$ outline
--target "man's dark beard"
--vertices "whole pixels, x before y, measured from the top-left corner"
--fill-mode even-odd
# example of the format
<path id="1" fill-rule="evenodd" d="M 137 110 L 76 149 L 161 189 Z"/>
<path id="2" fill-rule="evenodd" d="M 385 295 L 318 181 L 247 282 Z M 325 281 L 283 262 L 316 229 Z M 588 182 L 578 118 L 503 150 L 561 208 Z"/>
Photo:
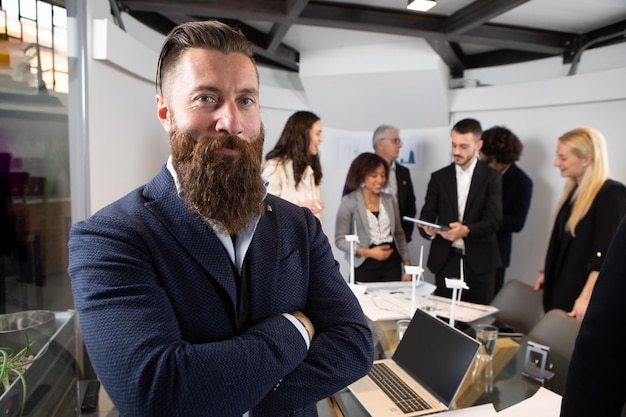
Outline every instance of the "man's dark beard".
<path id="1" fill-rule="evenodd" d="M 263 128 L 256 140 L 251 143 L 241 139 L 235 135 L 193 137 L 175 130 L 170 134 L 170 145 L 173 164 L 178 175 L 184 199 L 192 210 L 206 220 L 215 220 L 224 228 L 223 232 L 233 235 L 239 233 L 264 211 L 263 199 L 266 192 L 261 176 L 261 163 L 264 135 Z M 221 149 L 229 149 L 239 151 L 235 154 L 225 154 L 218 151 Z"/>

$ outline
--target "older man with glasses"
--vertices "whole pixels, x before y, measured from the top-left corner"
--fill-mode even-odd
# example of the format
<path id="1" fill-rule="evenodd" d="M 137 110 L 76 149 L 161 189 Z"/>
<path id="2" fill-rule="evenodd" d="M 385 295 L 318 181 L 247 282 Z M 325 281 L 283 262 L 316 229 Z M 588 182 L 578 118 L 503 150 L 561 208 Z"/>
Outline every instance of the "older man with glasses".
<path id="1" fill-rule="evenodd" d="M 401 219 L 404 216 L 415 217 L 416 213 L 416 200 L 412 183 L 409 169 L 395 161 L 403 144 L 399 136 L 399 128 L 389 125 L 381 125 L 375 129 L 373 136 L 373 146 L 375 153 L 387 161 L 389 168 L 389 177 L 386 185 L 382 191 L 394 196 L 397 200 Z M 409 222 L 403 222 L 402 225 L 406 238 L 407 243 L 411 241 L 413 229 L 413 223 Z"/>

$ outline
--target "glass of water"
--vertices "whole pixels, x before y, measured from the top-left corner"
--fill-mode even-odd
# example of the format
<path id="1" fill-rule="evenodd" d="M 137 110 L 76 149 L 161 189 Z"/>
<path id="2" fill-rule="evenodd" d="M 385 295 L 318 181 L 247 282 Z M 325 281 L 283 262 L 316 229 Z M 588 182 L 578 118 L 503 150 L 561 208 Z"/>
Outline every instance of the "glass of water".
<path id="1" fill-rule="evenodd" d="M 488 324 L 477 324 L 476 327 L 476 338 L 482 345 L 479 351 L 479 357 L 482 357 L 486 359 L 492 360 L 498 335 L 498 327 Z"/>
<path id="2" fill-rule="evenodd" d="M 403 320 L 398 320 L 396 323 L 396 332 L 398 343 L 400 342 L 404 335 L 410 323 L 410 320 L 406 319 L 401 319 Z"/>

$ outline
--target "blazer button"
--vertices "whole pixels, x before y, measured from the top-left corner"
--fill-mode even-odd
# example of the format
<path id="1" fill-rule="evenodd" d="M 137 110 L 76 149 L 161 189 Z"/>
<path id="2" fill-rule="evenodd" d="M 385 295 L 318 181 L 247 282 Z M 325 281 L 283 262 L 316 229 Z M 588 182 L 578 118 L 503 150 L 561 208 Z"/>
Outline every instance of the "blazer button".
<path id="1" fill-rule="evenodd" d="M 273 388 L 274 391 L 276 391 L 279 387 L 282 381 L 283 381 L 282 377 L 275 385 Z"/>

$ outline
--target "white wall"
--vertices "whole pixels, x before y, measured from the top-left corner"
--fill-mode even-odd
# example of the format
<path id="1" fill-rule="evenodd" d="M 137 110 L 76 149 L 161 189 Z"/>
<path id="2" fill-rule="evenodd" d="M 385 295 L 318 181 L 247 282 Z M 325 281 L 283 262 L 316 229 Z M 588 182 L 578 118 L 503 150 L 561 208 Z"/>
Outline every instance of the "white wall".
<path id="1" fill-rule="evenodd" d="M 626 79 L 625 44 L 585 52 L 578 75 L 565 78 L 568 68 L 557 59 L 467 72 L 466 76 L 494 86 L 442 92 L 446 97 L 430 97 L 414 92 L 412 106 L 393 106 L 393 96 L 403 92 L 402 76 L 396 84 L 387 74 L 370 73 L 366 79 L 360 78 L 364 88 L 346 104 L 338 107 L 332 92 L 327 93 L 326 101 L 320 100 L 318 92 L 307 91 L 296 74 L 260 67 L 262 113 L 266 134 L 265 152 L 272 148 L 286 120 L 295 110 L 308 109 L 320 115 L 325 129 L 325 141 L 320 150 L 324 172 L 322 196 L 326 203 L 324 226 L 344 274 L 348 277 L 348 265 L 343 255 L 334 248 L 334 220 L 347 170 L 336 163 L 335 146 L 346 135 L 358 135 L 370 143 L 372 128 L 382 123 L 400 124 L 401 136 L 419 135 L 423 142 L 423 167 L 411 171 L 417 199 L 418 213 L 422 205 L 426 186 L 431 172 L 451 162 L 449 130 L 454 120 L 464 117 L 477 117 L 486 129 L 496 124 L 505 125 L 519 135 L 526 147 L 520 163 L 534 181 L 535 187 L 527 227 L 514 237 L 512 263 L 507 276 L 532 282 L 542 264 L 556 202 L 564 182 L 552 165 L 557 137 L 568 130 L 581 125 L 590 125 L 602 131 L 607 138 L 614 178 L 626 182 L 626 169 L 618 158 L 626 152 L 621 118 L 626 114 Z M 145 28 L 137 27 L 128 15 L 123 15 L 129 36 L 146 47 L 143 55 L 152 58 L 118 58 L 89 60 L 88 74 L 91 207 L 94 211 L 147 181 L 158 171 L 168 156 L 168 139 L 156 118 L 153 81 L 161 36 Z M 436 126 L 420 124 L 419 118 L 410 116 L 429 106 L 433 99 L 449 104 L 449 122 Z M 90 31 L 93 19 L 110 18 L 108 0 L 89 1 Z M 430 245 L 415 232 L 409 248 L 416 264 L 422 243 L 427 254 Z M 383 107 L 369 94 L 372 90 L 367 86 L 375 86 L 376 91 L 384 90 L 390 99 Z M 354 123 L 349 126 L 331 125 L 324 120 L 336 120 L 339 111 Z M 374 116 L 363 117 L 361 105 L 378 106 Z M 324 54 L 316 50 L 314 58 L 322 62 L 311 62 L 313 54 L 307 57 L 309 65 L 323 65 Z M 113 46 L 112 52 L 128 45 L 123 42 Z M 316 96 L 315 107 L 311 108 L 309 95 Z M 341 52 L 350 56 L 350 47 Z"/>

